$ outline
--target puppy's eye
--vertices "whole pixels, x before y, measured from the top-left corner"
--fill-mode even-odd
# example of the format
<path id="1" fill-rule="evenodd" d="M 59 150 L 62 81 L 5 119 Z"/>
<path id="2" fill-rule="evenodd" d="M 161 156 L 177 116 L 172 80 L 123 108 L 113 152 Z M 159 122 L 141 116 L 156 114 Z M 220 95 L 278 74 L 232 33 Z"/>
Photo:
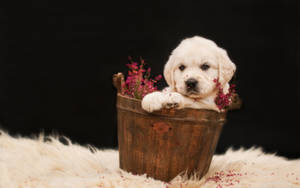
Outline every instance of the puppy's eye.
<path id="1" fill-rule="evenodd" d="M 184 65 L 180 65 L 179 68 L 182 72 L 186 67 Z"/>
<path id="2" fill-rule="evenodd" d="M 204 71 L 208 70 L 210 67 L 208 64 L 205 63 L 201 65 L 200 68 Z"/>

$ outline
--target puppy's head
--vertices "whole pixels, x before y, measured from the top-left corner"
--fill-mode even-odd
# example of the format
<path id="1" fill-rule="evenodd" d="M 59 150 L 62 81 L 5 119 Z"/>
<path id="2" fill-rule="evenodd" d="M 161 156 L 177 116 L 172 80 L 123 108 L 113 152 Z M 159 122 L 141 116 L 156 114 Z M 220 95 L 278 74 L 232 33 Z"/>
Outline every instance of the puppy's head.
<path id="1" fill-rule="evenodd" d="M 202 98 L 209 95 L 214 91 L 215 87 L 214 79 L 218 78 L 222 86 L 229 82 L 233 75 L 236 69 L 235 65 L 231 61 L 228 56 L 225 50 L 219 47 L 212 41 L 201 37 L 195 36 L 196 37 L 189 38 L 182 41 L 177 48 L 175 48 L 170 56 L 168 61 L 165 66 L 164 71 L 164 76 L 169 86 L 174 90 L 184 95 L 188 96 L 192 98 Z"/>

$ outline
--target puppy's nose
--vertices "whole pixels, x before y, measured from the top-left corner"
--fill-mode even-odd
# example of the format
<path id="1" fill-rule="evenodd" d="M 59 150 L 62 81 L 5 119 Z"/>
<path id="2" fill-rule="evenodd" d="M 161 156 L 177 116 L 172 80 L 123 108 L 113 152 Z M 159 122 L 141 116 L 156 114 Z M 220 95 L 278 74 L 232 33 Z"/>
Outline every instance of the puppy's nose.
<path id="1" fill-rule="evenodd" d="M 185 83 L 188 88 L 189 89 L 193 89 L 197 86 L 198 82 L 196 79 L 191 78 L 189 79 L 185 82 Z"/>

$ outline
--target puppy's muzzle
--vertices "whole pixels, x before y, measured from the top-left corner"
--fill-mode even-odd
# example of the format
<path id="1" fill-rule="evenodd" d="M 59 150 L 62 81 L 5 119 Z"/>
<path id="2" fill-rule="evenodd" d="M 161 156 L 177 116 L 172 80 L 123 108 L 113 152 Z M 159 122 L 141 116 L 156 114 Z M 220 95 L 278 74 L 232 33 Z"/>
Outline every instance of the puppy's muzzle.
<path id="1" fill-rule="evenodd" d="M 187 91 L 190 92 L 197 92 L 198 81 L 195 79 L 191 78 L 186 81 L 185 82 Z"/>

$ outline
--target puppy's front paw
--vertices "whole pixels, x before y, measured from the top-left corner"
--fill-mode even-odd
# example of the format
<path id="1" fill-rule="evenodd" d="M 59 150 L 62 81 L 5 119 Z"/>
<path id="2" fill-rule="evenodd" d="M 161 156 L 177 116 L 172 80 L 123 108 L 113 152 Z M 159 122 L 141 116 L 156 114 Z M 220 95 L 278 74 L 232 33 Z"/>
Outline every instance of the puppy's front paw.
<path id="1" fill-rule="evenodd" d="M 163 106 L 168 109 L 174 108 L 178 108 L 179 106 L 179 104 L 177 103 L 168 103 Z"/>
<path id="2" fill-rule="evenodd" d="M 163 103 L 163 107 L 168 109 L 172 108 L 176 108 L 179 109 L 183 107 L 183 100 L 184 100 L 182 95 L 178 93 L 174 92 L 169 92 L 171 93 L 166 94 L 165 101 Z"/>
<path id="3" fill-rule="evenodd" d="M 142 108 L 146 111 L 151 112 L 159 110 L 162 108 L 162 101 L 163 95 L 159 92 L 155 92 L 151 93 L 145 96 L 142 101 Z"/>

